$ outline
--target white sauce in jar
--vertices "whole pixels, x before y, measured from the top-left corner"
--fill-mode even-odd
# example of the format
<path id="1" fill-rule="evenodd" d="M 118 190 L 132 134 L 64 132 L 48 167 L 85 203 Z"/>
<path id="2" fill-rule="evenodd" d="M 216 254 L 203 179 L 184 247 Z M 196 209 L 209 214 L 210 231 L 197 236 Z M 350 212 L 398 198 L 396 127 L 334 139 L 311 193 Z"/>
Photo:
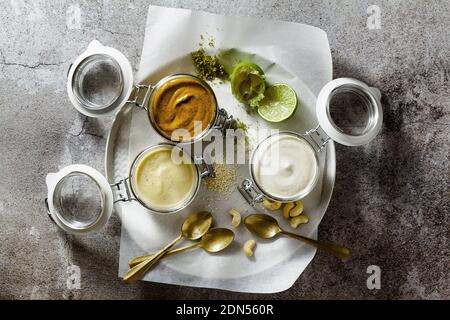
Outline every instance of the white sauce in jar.
<path id="1" fill-rule="evenodd" d="M 300 199 L 310 192 L 316 182 L 319 171 L 317 158 L 314 150 L 308 142 L 302 138 L 289 133 L 281 133 L 268 138 L 261 143 L 256 150 L 252 158 L 253 173 L 255 181 L 262 190 L 269 195 L 282 199 Z"/>

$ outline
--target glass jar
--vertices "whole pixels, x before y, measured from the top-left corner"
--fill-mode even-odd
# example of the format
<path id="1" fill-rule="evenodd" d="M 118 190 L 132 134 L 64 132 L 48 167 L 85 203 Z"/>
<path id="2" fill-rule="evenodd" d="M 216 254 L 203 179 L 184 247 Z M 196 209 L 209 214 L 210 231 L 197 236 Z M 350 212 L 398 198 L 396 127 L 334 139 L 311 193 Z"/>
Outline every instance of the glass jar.
<path id="1" fill-rule="evenodd" d="M 70 100 L 77 110 L 88 117 L 98 117 L 113 113 L 121 108 L 126 104 L 134 105 L 147 111 L 150 124 L 161 137 L 170 142 L 185 143 L 191 143 L 200 140 L 213 129 L 218 129 L 223 132 L 232 127 L 233 117 L 227 113 L 225 109 L 218 107 L 216 97 L 214 92 L 208 83 L 193 75 L 185 74 L 170 75 L 160 80 L 155 85 L 133 84 L 133 72 L 130 64 L 124 55 L 115 49 L 104 46 L 94 39 L 89 45 L 86 51 L 78 57 L 69 69 L 67 80 L 67 92 Z M 154 107 L 155 97 L 160 90 L 177 79 L 188 79 L 193 83 L 202 87 L 210 99 L 212 111 L 211 119 L 201 130 L 187 137 L 180 137 L 169 135 L 161 129 L 156 120 Z"/>
<path id="2" fill-rule="evenodd" d="M 113 184 L 109 184 L 106 178 L 96 170 L 88 166 L 82 165 L 70 165 L 55 173 L 49 173 L 46 179 L 48 194 L 45 200 L 50 218 L 61 228 L 68 233 L 81 234 L 99 230 L 109 219 L 112 213 L 114 203 L 121 201 L 127 202 L 136 201 L 153 213 L 160 214 L 172 214 L 180 211 L 185 208 L 194 200 L 198 193 L 202 179 L 206 177 L 214 177 L 213 167 L 203 160 L 203 156 L 191 156 L 183 148 L 171 143 L 161 143 L 148 147 L 138 154 L 130 167 L 128 176 Z M 172 205 L 158 206 L 145 199 L 139 191 L 139 186 L 136 179 L 140 164 L 150 155 L 163 149 L 170 150 L 173 161 L 179 161 L 188 166 L 192 166 L 193 173 L 192 190 L 183 198 Z"/>
<path id="3" fill-rule="evenodd" d="M 224 132 L 232 126 L 233 118 L 232 116 L 228 116 L 226 111 L 218 107 L 217 100 L 213 90 L 208 83 L 195 76 L 187 74 L 174 74 L 166 77 L 160 80 L 156 85 L 149 87 L 148 92 L 144 98 L 143 103 L 143 107 L 147 112 L 150 123 L 157 133 L 168 141 L 179 143 L 192 143 L 202 139 L 214 129 L 218 129 Z M 155 112 L 155 103 L 158 92 L 165 86 L 171 82 L 184 79 L 188 79 L 200 85 L 209 94 L 212 103 L 213 113 L 211 119 L 205 127 L 206 128 L 200 128 L 197 132 L 192 135 L 189 135 L 185 138 L 179 138 L 175 135 L 169 135 L 157 124 Z"/>
<path id="4" fill-rule="evenodd" d="M 254 205 L 267 199 L 284 203 L 300 200 L 307 196 L 315 188 L 321 174 L 318 155 L 325 148 L 327 143 L 331 140 L 347 146 L 357 146 L 367 144 L 377 136 L 382 126 L 383 116 L 380 91 L 357 80 L 349 78 L 340 78 L 330 82 L 323 87 L 319 94 L 316 104 L 316 113 L 319 123 L 317 127 L 302 134 L 293 132 L 283 131 L 268 136 L 259 143 L 252 153 L 249 169 L 250 178 L 242 181 L 239 190 L 249 204 Z M 358 132 L 349 132 L 338 126 L 332 116 L 333 100 L 342 99 L 342 94 L 351 95 L 356 105 L 347 105 L 343 103 L 338 103 L 341 113 L 355 107 L 360 107 L 366 116 L 361 127 L 361 122 L 357 120 Z M 271 144 L 284 138 L 288 138 L 298 143 L 289 143 L 290 149 L 280 147 L 276 150 L 270 151 L 270 156 L 261 157 L 261 153 L 266 152 L 261 150 L 270 150 Z M 268 169 L 261 175 L 262 161 Z M 288 160 L 286 154 L 292 154 Z M 297 188 L 299 192 L 291 191 Z M 292 150 L 297 147 L 297 151 Z M 284 180 L 288 181 L 283 184 Z"/>
<path id="5" fill-rule="evenodd" d="M 199 191 L 201 180 L 206 177 L 214 176 L 213 168 L 200 156 L 196 156 L 192 157 L 185 152 L 181 147 L 170 143 L 161 143 L 147 148 L 137 155 L 130 168 L 130 172 L 126 186 L 131 190 L 132 197 L 120 197 L 119 200 L 122 201 L 137 200 L 142 205 L 154 213 L 163 214 L 168 214 L 177 212 L 188 206 L 195 198 Z M 150 155 L 164 149 L 170 150 L 172 157 L 176 157 L 175 161 L 178 161 L 187 166 L 191 166 L 194 173 L 192 185 L 191 189 L 186 197 L 174 204 L 169 206 L 159 206 L 145 200 L 143 196 L 139 194 L 139 188 L 137 179 L 136 179 L 140 164 Z"/>

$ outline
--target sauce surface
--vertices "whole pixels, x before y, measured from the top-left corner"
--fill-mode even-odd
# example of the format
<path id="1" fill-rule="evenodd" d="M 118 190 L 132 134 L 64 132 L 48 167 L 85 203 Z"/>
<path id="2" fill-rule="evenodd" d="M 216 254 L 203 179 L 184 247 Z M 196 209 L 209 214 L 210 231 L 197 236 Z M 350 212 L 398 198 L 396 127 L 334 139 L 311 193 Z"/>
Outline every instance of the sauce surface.
<path id="1" fill-rule="evenodd" d="M 195 190 L 197 179 L 194 165 L 190 163 L 176 163 L 171 159 L 172 148 L 161 148 L 146 155 L 137 165 L 136 171 L 133 178 L 136 191 L 140 200 L 147 204 L 152 208 L 169 209 L 177 206 L 191 196 Z"/>
<path id="2" fill-rule="evenodd" d="M 300 138 L 286 134 L 281 134 L 264 140 L 255 153 L 253 160 L 253 168 L 254 178 L 259 186 L 268 194 L 280 198 L 293 198 L 305 195 L 310 187 L 315 181 L 318 174 L 318 167 L 314 150 L 307 142 Z"/>
<path id="3" fill-rule="evenodd" d="M 174 141 L 185 140 L 192 138 L 198 135 L 208 128 L 214 119 L 216 107 L 215 100 L 209 91 L 200 83 L 197 80 L 187 77 L 171 79 L 165 83 L 155 91 L 152 100 L 152 110 L 155 123 L 166 136 L 171 137 L 175 129 L 185 129 L 189 136 L 185 137 L 174 136 Z"/>

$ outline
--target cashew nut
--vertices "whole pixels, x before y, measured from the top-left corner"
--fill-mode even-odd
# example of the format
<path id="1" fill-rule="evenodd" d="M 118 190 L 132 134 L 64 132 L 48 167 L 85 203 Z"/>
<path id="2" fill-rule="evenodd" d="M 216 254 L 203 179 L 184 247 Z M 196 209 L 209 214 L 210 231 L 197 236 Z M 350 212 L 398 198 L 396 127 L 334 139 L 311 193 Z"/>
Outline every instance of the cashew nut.
<path id="1" fill-rule="evenodd" d="M 253 256 L 254 250 L 256 246 L 256 242 L 252 239 L 250 239 L 245 242 L 243 246 L 243 250 L 246 256 L 249 257 Z"/>
<path id="2" fill-rule="evenodd" d="M 309 220 L 307 216 L 303 214 L 292 218 L 291 218 L 290 222 L 290 226 L 294 228 L 297 228 L 300 224 L 304 224 L 308 223 Z"/>
<path id="3" fill-rule="evenodd" d="M 300 200 L 295 202 L 295 207 L 289 211 L 290 218 L 291 217 L 296 217 L 302 214 L 303 210 L 303 202 Z"/>
<path id="4" fill-rule="evenodd" d="M 275 211 L 276 210 L 280 209 L 281 205 L 281 203 L 277 201 L 272 201 L 265 198 L 264 198 L 263 202 L 263 206 L 269 210 Z"/>
<path id="5" fill-rule="evenodd" d="M 235 228 L 239 226 L 241 222 L 241 216 L 239 212 L 235 209 L 233 208 L 229 210 L 229 213 L 232 217 L 231 225 Z"/>
<path id="6" fill-rule="evenodd" d="M 290 216 L 290 211 L 294 208 L 295 204 L 294 202 L 288 202 L 290 203 L 285 203 L 283 209 L 283 216 L 288 219 Z"/>

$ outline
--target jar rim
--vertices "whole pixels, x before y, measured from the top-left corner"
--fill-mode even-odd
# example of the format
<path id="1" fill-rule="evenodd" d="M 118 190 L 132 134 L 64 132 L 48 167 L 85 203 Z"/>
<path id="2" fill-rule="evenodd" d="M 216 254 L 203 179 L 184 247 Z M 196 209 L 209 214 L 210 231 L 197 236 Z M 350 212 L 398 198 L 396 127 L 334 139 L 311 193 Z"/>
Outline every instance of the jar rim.
<path id="1" fill-rule="evenodd" d="M 309 194 L 310 194 L 317 184 L 321 172 L 319 163 L 318 154 L 316 150 L 310 142 L 301 134 L 291 131 L 282 131 L 275 133 L 271 134 L 266 137 L 260 142 L 258 143 L 257 147 L 253 150 L 249 166 L 250 166 L 250 173 L 252 181 L 253 181 L 260 192 L 266 197 L 274 201 L 278 201 L 283 203 L 301 200 Z M 265 190 L 261 185 L 256 178 L 254 170 L 254 159 L 258 151 L 264 143 L 268 143 L 269 140 L 274 138 L 278 136 L 284 136 L 282 135 L 292 136 L 306 143 L 313 153 L 316 165 L 316 171 L 314 175 L 314 179 L 312 181 L 304 191 L 298 194 L 294 195 L 290 197 L 282 197 L 273 195 Z"/>
<path id="2" fill-rule="evenodd" d="M 153 212 L 157 214 L 170 214 L 178 212 L 187 207 L 195 198 L 200 188 L 201 179 L 200 174 L 200 170 L 197 164 L 191 155 L 187 153 L 184 149 L 177 145 L 172 143 L 166 142 L 163 142 L 150 146 L 141 151 L 135 158 L 132 163 L 130 167 L 129 176 L 129 181 L 130 189 L 135 199 L 143 206 Z M 133 178 L 139 163 L 145 156 L 158 150 L 168 148 L 172 149 L 175 148 L 182 152 L 184 158 L 191 161 L 193 167 L 195 171 L 195 185 L 189 195 L 184 199 L 172 207 L 168 207 L 160 208 L 162 207 L 153 206 L 142 199 L 139 195 L 136 189 L 135 183 Z"/>
<path id="3" fill-rule="evenodd" d="M 320 125 L 324 132 L 334 141 L 341 144 L 349 146 L 360 146 L 368 143 L 376 137 L 381 130 L 383 119 L 383 112 L 381 104 L 381 94 L 379 90 L 364 83 L 358 80 L 350 78 L 338 78 L 327 83 L 321 90 L 318 96 L 316 104 L 316 115 Z M 368 118 L 364 127 L 361 133 L 351 134 L 343 132 L 336 124 L 331 115 L 330 108 L 331 99 L 342 93 L 349 93 L 355 95 L 363 101 L 366 109 Z"/>
<path id="4" fill-rule="evenodd" d="M 219 108 L 216 95 L 210 85 L 205 81 L 194 75 L 181 73 L 177 73 L 165 77 L 161 79 L 153 86 L 150 94 L 145 104 L 147 107 L 147 113 L 149 121 L 157 133 L 165 139 L 172 142 L 180 144 L 190 144 L 201 140 L 212 130 L 214 126 L 217 122 L 219 114 Z M 166 83 L 172 80 L 180 78 L 188 78 L 193 80 L 199 83 L 202 87 L 206 89 L 213 101 L 214 109 L 214 115 L 211 120 L 207 127 L 199 134 L 188 139 L 182 140 L 178 140 L 174 139 L 166 134 L 156 123 L 154 116 L 153 110 L 152 101 L 156 92 Z"/>
<path id="5" fill-rule="evenodd" d="M 72 229 L 80 231 L 88 230 L 99 223 L 102 218 L 105 207 L 105 196 L 102 191 L 102 189 L 97 180 L 89 174 L 85 172 L 77 171 L 73 171 L 68 174 L 64 176 L 59 180 L 55 186 L 53 194 L 53 202 L 55 211 L 54 212 L 57 218 L 62 223 Z M 72 222 L 66 219 L 60 211 L 60 207 L 61 193 L 62 188 L 67 179 L 74 176 L 81 176 L 89 178 L 90 181 L 94 182 L 98 192 L 100 200 L 100 210 L 96 214 L 96 219 L 84 225 L 80 224 L 76 222 Z"/>
<path id="6" fill-rule="evenodd" d="M 73 72 L 72 81 L 72 89 L 74 96 L 81 105 L 88 109 L 92 111 L 97 111 L 106 109 L 110 107 L 118 101 L 123 92 L 124 88 L 124 81 L 123 76 L 122 69 L 119 63 L 113 56 L 103 53 L 94 53 L 94 54 L 87 56 L 79 62 Z M 82 97 L 79 91 L 79 86 L 76 82 L 81 71 L 91 62 L 92 62 L 98 59 L 108 60 L 117 72 L 119 84 L 119 87 L 115 95 L 107 104 L 103 105 L 97 105 L 90 101 Z"/>

